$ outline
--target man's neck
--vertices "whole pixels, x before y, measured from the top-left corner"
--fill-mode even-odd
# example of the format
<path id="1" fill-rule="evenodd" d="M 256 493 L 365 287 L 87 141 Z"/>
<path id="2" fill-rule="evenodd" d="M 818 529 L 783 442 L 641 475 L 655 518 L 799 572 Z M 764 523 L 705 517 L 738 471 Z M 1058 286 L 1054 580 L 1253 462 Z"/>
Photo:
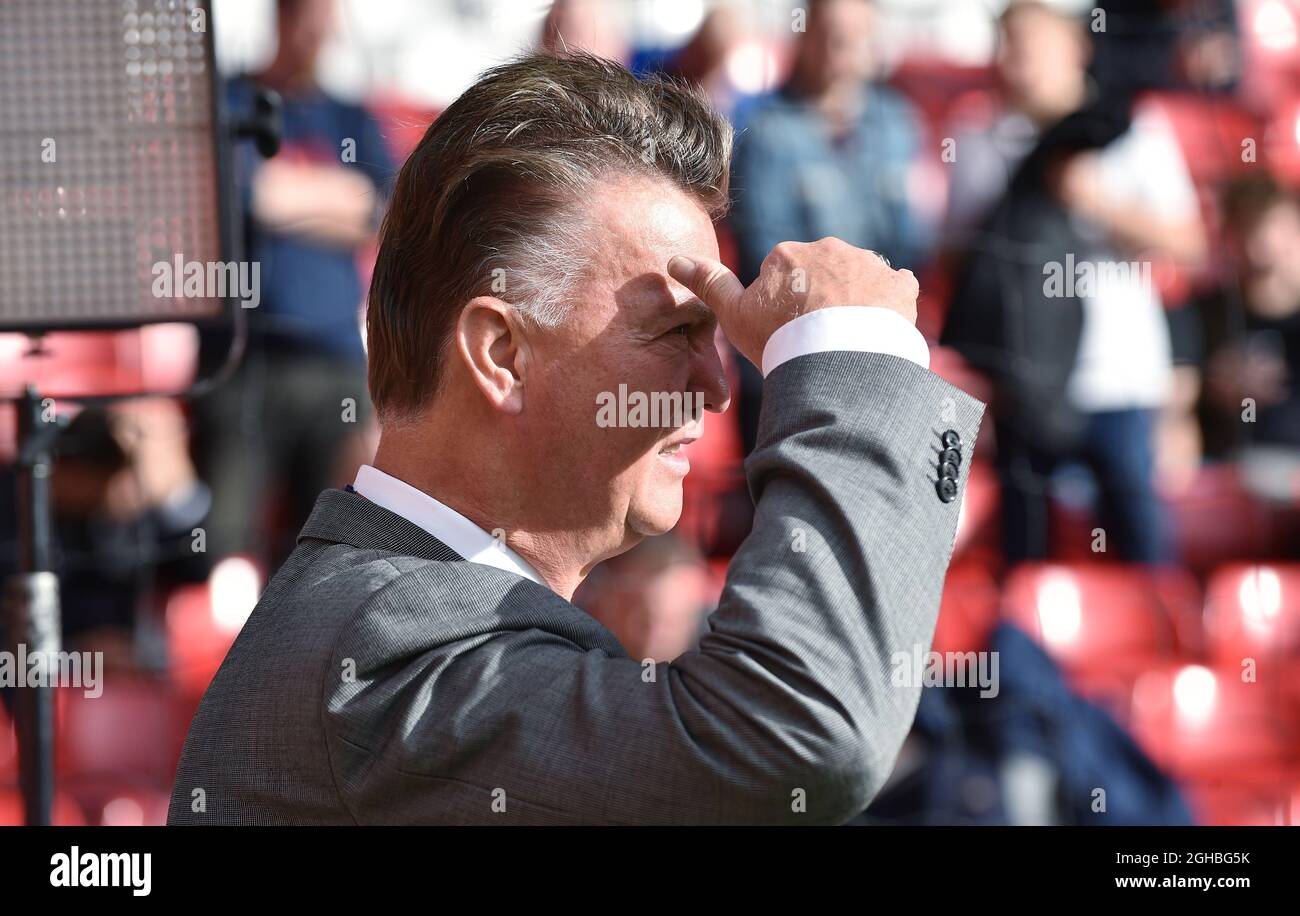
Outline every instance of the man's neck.
<path id="1" fill-rule="evenodd" d="M 485 532 L 504 531 L 506 544 L 529 563 L 550 589 L 568 601 L 599 559 L 580 561 L 579 539 L 569 532 L 536 531 L 523 521 L 523 512 L 507 501 L 519 489 L 508 484 L 513 475 L 492 465 L 490 460 L 480 454 L 443 449 L 436 453 L 409 448 L 398 438 L 389 435 L 382 438 L 372 465 L 378 469 L 427 494 L 468 519 Z M 407 457 L 418 455 L 418 461 Z"/>

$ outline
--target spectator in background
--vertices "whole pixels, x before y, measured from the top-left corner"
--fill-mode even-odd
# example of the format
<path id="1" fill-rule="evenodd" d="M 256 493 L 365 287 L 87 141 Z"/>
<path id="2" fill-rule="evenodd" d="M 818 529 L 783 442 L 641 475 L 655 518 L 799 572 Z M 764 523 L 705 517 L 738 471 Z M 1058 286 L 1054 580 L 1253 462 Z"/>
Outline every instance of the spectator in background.
<path id="1" fill-rule="evenodd" d="M 315 83 L 314 70 L 320 48 L 333 26 L 334 0 L 280 0 L 277 7 L 278 45 L 274 58 L 260 75 L 233 80 L 227 91 L 233 110 L 248 111 L 258 86 L 276 90 L 283 102 L 283 142 L 278 156 L 262 162 L 248 144 L 241 145 L 237 176 L 245 214 L 246 258 L 260 263 L 261 306 L 250 314 L 250 343 L 244 363 L 234 380 L 196 404 L 197 435 L 196 456 L 214 494 L 209 546 L 215 556 L 234 551 L 257 553 L 273 565 L 291 546 L 320 489 L 347 481 L 364 457 L 352 457 L 368 423 L 364 352 L 358 316 L 364 294 L 356 256 L 374 240 L 392 165 L 376 123 L 361 107 L 334 99 Z M 268 502 L 282 496 L 284 523 L 268 544 L 258 540 L 268 523 Z M 223 341 L 208 339 L 205 357 L 221 352 Z M 352 467 L 339 466 L 350 456 Z"/>
<path id="2" fill-rule="evenodd" d="M 736 85 L 731 71 L 734 64 L 734 57 L 751 40 L 749 23 L 744 12 L 732 3 L 721 3 L 708 12 L 691 40 L 670 57 L 664 68 L 668 74 L 699 86 L 707 93 L 715 108 L 729 118 L 737 129 L 743 127 L 735 119 L 736 106 L 744 94 Z"/>
<path id="3" fill-rule="evenodd" d="M 59 577 L 60 617 L 64 647 L 76 651 L 102 651 L 113 669 L 141 667 L 157 669 L 166 664 L 156 640 L 153 598 L 169 584 L 202 579 L 208 570 L 193 548 L 193 531 L 208 511 L 211 496 L 192 466 L 185 417 L 176 401 L 151 397 L 82 409 L 59 434 L 56 444 L 57 462 L 53 476 L 54 564 Z M 13 468 L 0 468 L 0 540 L 12 545 L 18 540 Z M 16 570 L 17 549 L 4 551 L 0 572 L 7 576 Z"/>
<path id="4" fill-rule="evenodd" d="M 869 0 L 813 0 L 808 6 L 806 30 L 798 39 L 792 76 L 782 89 L 752 109 L 746 132 L 738 138 L 734 170 L 735 202 L 731 219 L 739 242 L 741 280 L 751 282 L 768 252 L 782 240 L 810 242 L 829 235 L 885 255 L 896 268 L 918 268 L 927 242 L 907 197 L 908 174 L 917 150 L 918 116 L 900 94 L 870 81 L 874 64 L 871 45 L 874 4 Z"/>
<path id="5" fill-rule="evenodd" d="M 564 54 L 571 50 L 579 50 L 626 64 L 632 55 L 626 38 L 619 4 L 612 4 L 602 0 L 555 0 L 544 19 L 539 43 L 540 47 L 554 54 Z"/>
<path id="6" fill-rule="evenodd" d="M 1006 191 L 1012 177 L 1043 131 L 1084 106 L 1089 94 L 1087 72 L 1091 46 L 1079 22 L 1038 3 L 1016 2 L 1009 6 L 1001 19 L 996 64 L 1000 96 L 996 105 L 965 112 L 949 133 L 955 140 L 944 232 L 946 245 L 960 250 L 976 240 L 980 225 Z"/>
<path id="7" fill-rule="evenodd" d="M 792 74 L 784 88 L 747 109 L 746 128 L 737 138 L 733 175 L 734 203 L 729 222 L 738 246 L 738 276 L 747 284 L 757 276 L 763 259 L 781 241 L 813 242 L 828 235 L 884 255 L 895 268 L 919 268 L 928 244 L 928 235 L 915 216 L 908 195 L 908 175 L 918 147 L 918 115 L 901 95 L 872 81 L 874 62 L 871 47 L 874 5 L 870 0 L 812 0 L 807 7 L 806 30 L 798 37 Z M 739 410 L 747 453 L 753 448 L 761 395 L 761 375 L 743 360 Z"/>
<path id="8" fill-rule="evenodd" d="M 1227 251 L 1235 276 L 1232 282 L 1197 303 L 1204 346 L 1202 361 L 1205 373 L 1201 412 L 1206 434 L 1207 453 L 1218 458 L 1241 458 L 1245 483 L 1260 495 L 1294 503 L 1300 496 L 1300 199 L 1267 176 L 1243 180 L 1229 188 L 1224 205 Z"/>
<path id="9" fill-rule="evenodd" d="M 1176 67 L 1182 81 L 1187 87 L 1206 93 L 1230 92 L 1238 87 L 1242 74 L 1242 50 L 1236 6 L 1233 0 L 1175 0 L 1173 8 L 1183 16 L 1188 26 L 1180 30 L 1173 50 Z"/>
<path id="10" fill-rule="evenodd" d="M 1013 0 L 1001 17 L 997 67 L 1001 103 L 991 117 L 979 117 L 954 125 L 950 133 L 956 140 L 944 235 L 958 249 L 977 239 L 980 225 L 1006 190 L 1014 174 L 1047 129 L 1099 99 L 1091 98 L 1088 71 L 1091 45 L 1085 26 L 1075 17 L 1038 0 Z M 1153 207 L 1142 199 L 1121 213 L 1093 214 L 1117 233 L 1126 233 L 1119 216 L 1136 217 L 1127 247 L 1168 252 L 1181 259 L 1195 261 L 1204 254 L 1204 233 L 1194 208 L 1194 192 L 1170 125 L 1154 108 L 1141 110 L 1122 146 L 1110 152 L 1113 157 L 1128 149 L 1134 158 L 1126 164 L 1144 167 L 1137 176 L 1130 176 L 1112 196 L 1133 198 L 1129 185 L 1157 182 L 1165 207 Z M 1072 166 L 1066 190 L 1082 206 L 1109 203 L 1104 189 L 1079 180 L 1090 167 L 1086 157 Z M 1175 169 L 1172 176 L 1149 173 L 1161 164 Z M 1118 109 L 1123 103 L 1119 98 L 1104 102 Z"/>
<path id="11" fill-rule="evenodd" d="M 957 131 L 948 238 L 965 244 L 968 265 L 959 283 L 943 338 L 993 378 L 1006 559 L 1015 562 L 1048 555 L 1048 477 L 1064 461 L 1082 461 L 1093 472 L 1108 555 L 1135 562 L 1162 563 L 1173 559 L 1155 487 L 1155 441 L 1161 422 L 1184 414 L 1195 393 L 1183 377 L 1175 385 L 1168 323 L 1160 296 L 1146 262 L 1160 258 L 1193 265 L 1203 256 L 1205 244 L 1195 192 L 1171 128 L 1157 110 L 1143 109 L 1128 123 L 1129 99 L 1090 97 L 1087 73 L 1090 42 L 1083 23 L 1034 0 L 1013 3 L 1002 16 L 998 63 L 1005 109 L 986 131 Z M 1052 265 L 1075 276 L 1081 263 L 1093 268 L 1092 281 L 1064 292 L 1049 290 L 1045 277 Z M 1194 466 L 1199 456 L 1162 457 L 1167 465 Z"/>

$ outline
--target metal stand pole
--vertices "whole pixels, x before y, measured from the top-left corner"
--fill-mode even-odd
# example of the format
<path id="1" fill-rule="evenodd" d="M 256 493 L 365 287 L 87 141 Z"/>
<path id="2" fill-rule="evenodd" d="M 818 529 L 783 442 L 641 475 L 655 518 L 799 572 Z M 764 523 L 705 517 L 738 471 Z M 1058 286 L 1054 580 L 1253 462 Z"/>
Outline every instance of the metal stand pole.
<path id="1" fill-rule="evenodd" d="M 19 571 L 5 582 L 6 627 L 11 658 L 25 663 L 16 666 L 15 711 L 19 756 L 19 774 L 27 825 L 50 826 L 54 788 L 54 737 L 55 729 L 53 673 L 58 671 L 57 659 L 61 637 L 58 579 L 52 569 L 51 477 L 53 465 L 53 445 L 60 426 L 51 406 L 43 405 L 34 388 L 29 386 L 18 403 L 18 455 L 16 460 L 20 556 Z M 44 675 L 36 685 L 29 685 L 26 678 L 35 652 Z"/>

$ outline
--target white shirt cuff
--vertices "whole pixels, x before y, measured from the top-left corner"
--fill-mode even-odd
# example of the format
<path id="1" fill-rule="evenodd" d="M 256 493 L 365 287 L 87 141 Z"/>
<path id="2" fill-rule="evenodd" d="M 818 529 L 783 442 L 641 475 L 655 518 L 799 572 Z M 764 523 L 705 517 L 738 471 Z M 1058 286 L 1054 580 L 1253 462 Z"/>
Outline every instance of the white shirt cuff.
<path id="1" fill-rule="evenodd" d="M 821 309 L 798 317 L 780 327 L 770 337 L 763 352 L 761 370 L 764 378 L 784 362 L 808 354 L 829 351 L 848 351 L 885 353 L 907 359 L 924 368 L 929 369 L 929 350 L 924 337 L 911 322 L 895 311 L 881 307 L 846 306 Z"/>

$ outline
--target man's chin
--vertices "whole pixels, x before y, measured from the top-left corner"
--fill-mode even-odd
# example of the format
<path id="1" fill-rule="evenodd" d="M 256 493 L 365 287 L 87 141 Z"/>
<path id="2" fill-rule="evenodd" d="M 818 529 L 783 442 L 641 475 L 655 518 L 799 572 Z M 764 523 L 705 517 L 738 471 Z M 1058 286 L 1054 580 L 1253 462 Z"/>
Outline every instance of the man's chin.
<path id="1" fill-rule="evenodd" d="M 656 498 L 644 505 L 632 507 L 628 517 L 628 527 L 641 536 L 650 537 L 666 534 L 676 526 L 681 517 L 683 504 L 681 484 L 677 484 L 673 493 L 656 493 Z"/>

